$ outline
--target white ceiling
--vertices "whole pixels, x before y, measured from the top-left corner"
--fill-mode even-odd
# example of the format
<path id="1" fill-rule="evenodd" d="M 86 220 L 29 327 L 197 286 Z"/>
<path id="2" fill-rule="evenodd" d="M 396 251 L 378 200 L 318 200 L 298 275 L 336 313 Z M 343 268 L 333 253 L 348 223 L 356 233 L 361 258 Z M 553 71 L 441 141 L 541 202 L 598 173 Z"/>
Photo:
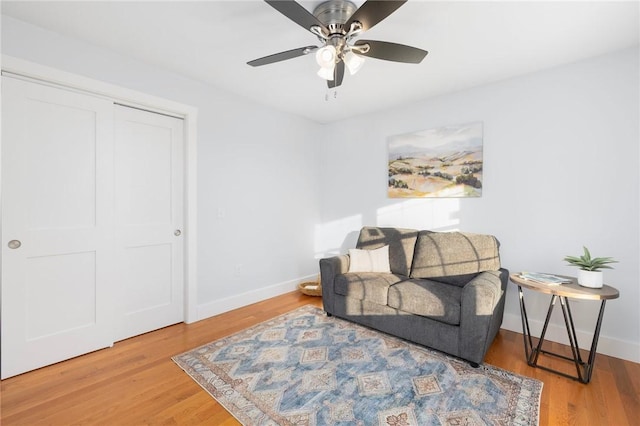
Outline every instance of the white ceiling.
<path id="1" fill-rule="evenodd" d="M 281 110 L 300 115 L 321 123 L 326 123 L 496 81 L 625 48 L 640 45 L 639 5 L 638 1 L 606 2 L 527 2 L 511 1 L 491 2 L 427 1 L 411 0 L 360 38 L 389 41 L 416 46 L 430 52 L 419 66 L 369 59 L 357 76 L 347 75 L 336 94 L 327 90 L 325 81 L 316 76 L 317 66 L 312 55 L 255 68 L 246 65 L 247 61 L 282 51 L 319 43 L 315 37 L 262 1 L 217 1 L 107 2 L 9 1 L 2 0 L 2 13 L 62 34 L 76 38 L 216 86 Z M 311 12 L 321 1 L 299 1 Z"/>

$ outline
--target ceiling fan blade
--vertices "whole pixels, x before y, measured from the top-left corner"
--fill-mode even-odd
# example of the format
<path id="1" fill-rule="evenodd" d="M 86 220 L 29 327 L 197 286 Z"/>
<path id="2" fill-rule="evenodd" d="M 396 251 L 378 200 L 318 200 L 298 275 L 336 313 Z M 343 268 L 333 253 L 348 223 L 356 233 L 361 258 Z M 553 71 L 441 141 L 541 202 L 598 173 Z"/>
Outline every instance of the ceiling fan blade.
<path id="1" fill-rule="evenodd" d="M 343 61 L 339 61 L 336 65 L 334 69 L 334 79 L 332 80 L 327 80 L 328 88 L 332 88 L 339 87 L 342 83 L 345 71 L 345 65 Z"/>
<path id="2" fill-rule="evenodd" d="M 263 0 L 289 19 L 308 30 L 313 26 L 319 26 L 322 28 L 326 27 L 316 17 L 295 1 L 291 0 Z"/>
<path id="3" fill-rule="evenodd" d="M 356 53 L 362 56 L 385 60 L 406 63 L 420 63 L 428 53 L 427 51 L 413 47 L 405 45 L 388 42 L 367 40 L 359 40 L 353 44 L 358 47 L 367 44 L 371 47 L 367 53 Z"/>
<path id="4" fill-rule="evenodd" d="M 344 26 L 348 30 L 352 23 L 356 21 L 360 22 L 363 26 L 362 30 L 365 31 L 371 28 L 383 20 L 390 15 L 408 0 L 368 0 L 357 9 Z"/>
<path id="5" fill-rule="evenodd" d="M 317 49 L 317 46 L 307 46 L 305 47 L 299 48 L 274 54 L 264 57 L 247 62 L 247 64 L 256 67 L 294 58 L 305 55 Z"/>

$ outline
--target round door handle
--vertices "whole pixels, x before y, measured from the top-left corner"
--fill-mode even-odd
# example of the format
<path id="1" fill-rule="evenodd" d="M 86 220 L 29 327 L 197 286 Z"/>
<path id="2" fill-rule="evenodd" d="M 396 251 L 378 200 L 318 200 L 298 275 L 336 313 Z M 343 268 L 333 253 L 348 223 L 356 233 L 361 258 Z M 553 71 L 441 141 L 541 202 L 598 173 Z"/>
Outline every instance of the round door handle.
<path id="1" fill-rule="evenodd" d="M 18 240 L 12 240 L 8 242 L 8 247 L 11 249 L 17 249 L 21 246 L 21 242 Z"/>
<path id="2" fill-rule="evenodd" d="M 175 237 L 176 236 L 180 236 L 181 235 L 181 231 L 180 229 L 176 229 L 174 232 Z"/>

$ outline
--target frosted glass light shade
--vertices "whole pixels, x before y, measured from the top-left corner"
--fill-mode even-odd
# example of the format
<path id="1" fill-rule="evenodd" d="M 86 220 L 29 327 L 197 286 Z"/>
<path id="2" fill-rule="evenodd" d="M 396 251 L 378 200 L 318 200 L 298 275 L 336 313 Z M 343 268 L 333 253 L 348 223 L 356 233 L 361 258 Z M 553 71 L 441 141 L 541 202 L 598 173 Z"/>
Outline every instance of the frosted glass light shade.
<path id="1" fill-rule="evenodd" d="M 327 68 L 324 67 L 320 68 L 317 74 L 320 77 L 326 80 L 333 80 L 334 78 L 334 68 L 336 67 Z"/>
<path id="2" fill-rule="evenodd" d="M 335 66 L 336 58 L 336 49 L 333 45 L 328 45 L 323 47 L 316 52 L 316 60 L 319 66 L 323 68 L 332 68 Z"/>
<path id="3" fill-rule="evenodd" d="M 345 54 L 344 60 L 345 64 L 351 75 L 353 75 L 357 73 L 365 62 L 365 58 L 361 56 L 357 55 L 350 51 Z"/>

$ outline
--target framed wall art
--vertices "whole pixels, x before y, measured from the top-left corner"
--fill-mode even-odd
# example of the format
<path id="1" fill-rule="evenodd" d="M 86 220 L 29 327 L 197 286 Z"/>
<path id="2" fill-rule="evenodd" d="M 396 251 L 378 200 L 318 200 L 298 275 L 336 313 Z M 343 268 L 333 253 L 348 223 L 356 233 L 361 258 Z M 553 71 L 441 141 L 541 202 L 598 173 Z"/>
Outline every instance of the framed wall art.
<path id="1" fill-rule="evenodd" d="M 389 137 L 388 142 L 388 197 L 393 198 L 458 197 L 480 197 L 482 193 L 483 161 L 483 122 L 475 122 L 464 124 L 447 126 Z"/>

